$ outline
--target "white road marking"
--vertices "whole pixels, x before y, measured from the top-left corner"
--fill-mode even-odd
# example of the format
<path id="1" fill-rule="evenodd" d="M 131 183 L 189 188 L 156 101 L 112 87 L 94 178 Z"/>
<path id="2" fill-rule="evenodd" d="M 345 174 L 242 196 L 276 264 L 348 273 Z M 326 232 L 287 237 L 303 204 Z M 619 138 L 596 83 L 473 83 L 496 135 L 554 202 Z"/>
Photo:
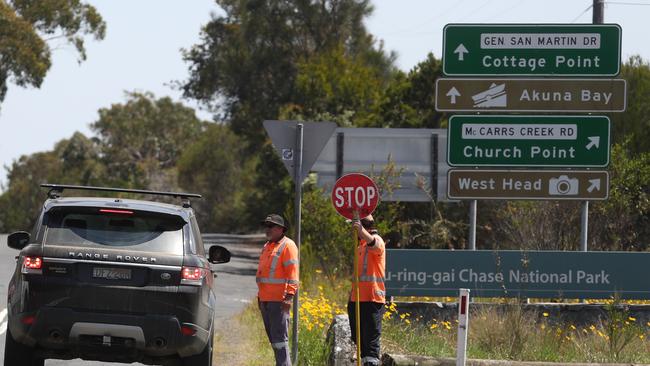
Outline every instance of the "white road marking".
<path id="1" fill-rule="evenodd" d="M 6 332 L 7 326 L 7 322 L 5 321 L 7 314 L 7 309 L 2 309 L 4 310 L 0 311 L 0 335 L 4 334 Z"/>

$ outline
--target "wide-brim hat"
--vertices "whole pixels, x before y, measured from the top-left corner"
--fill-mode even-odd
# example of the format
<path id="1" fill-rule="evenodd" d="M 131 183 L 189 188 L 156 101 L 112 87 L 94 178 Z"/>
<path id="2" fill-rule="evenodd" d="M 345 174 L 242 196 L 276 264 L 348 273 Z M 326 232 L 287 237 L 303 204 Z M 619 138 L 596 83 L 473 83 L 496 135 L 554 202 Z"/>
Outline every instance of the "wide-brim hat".
<path id="1" fill-rule="evenodd" d="M 283 218 L 283 217 L 277 214 L 269 214 L 261 223 L 261 224 L 265 224 L 270 223 L 283 227 L 285 229 L 287 229 L 287 227 Z"/>

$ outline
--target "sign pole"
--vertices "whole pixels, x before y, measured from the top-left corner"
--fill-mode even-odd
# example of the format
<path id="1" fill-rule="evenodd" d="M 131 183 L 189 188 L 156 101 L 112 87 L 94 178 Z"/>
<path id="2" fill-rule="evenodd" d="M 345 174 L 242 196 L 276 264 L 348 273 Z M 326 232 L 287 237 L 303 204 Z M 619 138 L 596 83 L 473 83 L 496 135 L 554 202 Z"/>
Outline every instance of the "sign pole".
<path id="1" fill-rule="evenodd" d="M 589 201 L 584 201 L 582 206 L 581 229 L 580 246 L 580 250 L 584 252 L 588 251 L 588 228 L 589 206 Z"/>
<path id="2" fill-rule="evenodd" d="M 296 127 L 295 176 L 295 204 L 294 208 L 295 214 L 295 240 L 298 251 L 298 259 L 300 264 L 301 227 L 301 219 L 302 177 L 303 138 L 303 124 L 299 123 Z M 299 288 L 294 297 L 293 304 L 292 345 L 293 360 L 292 364 L 298 366 L 298 332 L 299 310 Z"/>
<path id="3" fill-rule="evenodd" d="M 334 185 L 332 191 L 332 203 L 336 211 L 342 216 L 349 220 L 354 220 L 353 224 L 359 222 L 360 217 L 365 217 L 371 214 L 375 209 L 379 201 L 379 190 L 375 183 L 368 177 L 359 173 L 350 173 L 339 178 Z M 353 260 L 354 274 L 352 293 L 355 297 L 355 308 L 354 313 L 356 318 L 353 326 L 356 331 L 355 337 L 357 361 L 356 365 L 361 366 L 361 345 L 360 322 L 360 296 L 359 281 L 360 277 L 359 268 L 359 236 L 354 224 L 351 231 L 354 245 L 354 256 Z"/>
<path id="4" fill-rule="evenodd" d="M 457 354 L 456 366 L 466 366 L 467 335 L 468 331 L 469 315 L 468 309 L 469 307 L 469 298 L 470 290 L 462 287 L 459 291 L 459 304 L 458 321 Z"/>
<path id="5" fill-rule="evenodd" d="M 476 230 L 477 208 L 477 200 L 470 200 L 470 221 L 469 244 L 469 250 L 476 250 Z"/>
<path id="6" fill-rule="evenodd" d="M 585 201 L 582 206 L 581 229 L 581 251 L 585 252 L 588 251 L 588 228 L 589 206 L 589 201 Z M 594 0 L 592 8 L 593 13 L 592 16 L 592 24 L 602 24 L 604 21 L 604 0 Z"/>
<path id="7" fill-rule="evenodd" d="M 359 276 L 359 269 L 358 250 L 359 242 L 358 233 L 355 227 L 353 225 L 354 253 L 354 289 L 356 298 L 355 305 L 355 316 L 356 342 L 357 362 L 357 366 L 361 366 L 361 351 L 360 320 L 360 311 Z M 354 214 L 354 220 L 359 220 L 359 213 L 355 209 Z"/>

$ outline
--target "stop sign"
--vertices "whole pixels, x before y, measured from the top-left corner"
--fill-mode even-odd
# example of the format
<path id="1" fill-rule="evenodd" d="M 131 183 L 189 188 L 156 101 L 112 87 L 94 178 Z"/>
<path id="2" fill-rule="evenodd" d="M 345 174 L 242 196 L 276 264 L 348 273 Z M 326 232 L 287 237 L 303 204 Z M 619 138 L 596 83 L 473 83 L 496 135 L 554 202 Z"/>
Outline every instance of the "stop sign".
<path id="1" fill-rule="evenodd" d="M 337 180 L 332 190 L 332 202 L 337 212 L 341 215 L 349 219 L 354 219 L 354 212 L 357 211 L 360 218 L 370 215 L 375 209 L 379 200 L 379 192 L 377 187 L 373 181 L 365 175 L 357 173 L 351 173 L 343 176 Z"/>

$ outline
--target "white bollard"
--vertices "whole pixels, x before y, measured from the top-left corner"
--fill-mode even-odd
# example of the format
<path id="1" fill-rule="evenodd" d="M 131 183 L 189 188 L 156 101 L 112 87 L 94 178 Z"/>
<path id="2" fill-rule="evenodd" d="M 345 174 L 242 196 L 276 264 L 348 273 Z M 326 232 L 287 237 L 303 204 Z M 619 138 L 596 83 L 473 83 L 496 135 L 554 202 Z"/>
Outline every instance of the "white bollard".
<path id="1" fill-rule="evenodd" d="M 458 305 L 459 310 L 458 315 L 458 329 L 457 352 L 457 357 L 456 366 L 465 366 L 466 364 L 467 336 L 469 320 L 469 297 L 470 289 L 460 289 L 459 292 L 460 293 Z"/>

